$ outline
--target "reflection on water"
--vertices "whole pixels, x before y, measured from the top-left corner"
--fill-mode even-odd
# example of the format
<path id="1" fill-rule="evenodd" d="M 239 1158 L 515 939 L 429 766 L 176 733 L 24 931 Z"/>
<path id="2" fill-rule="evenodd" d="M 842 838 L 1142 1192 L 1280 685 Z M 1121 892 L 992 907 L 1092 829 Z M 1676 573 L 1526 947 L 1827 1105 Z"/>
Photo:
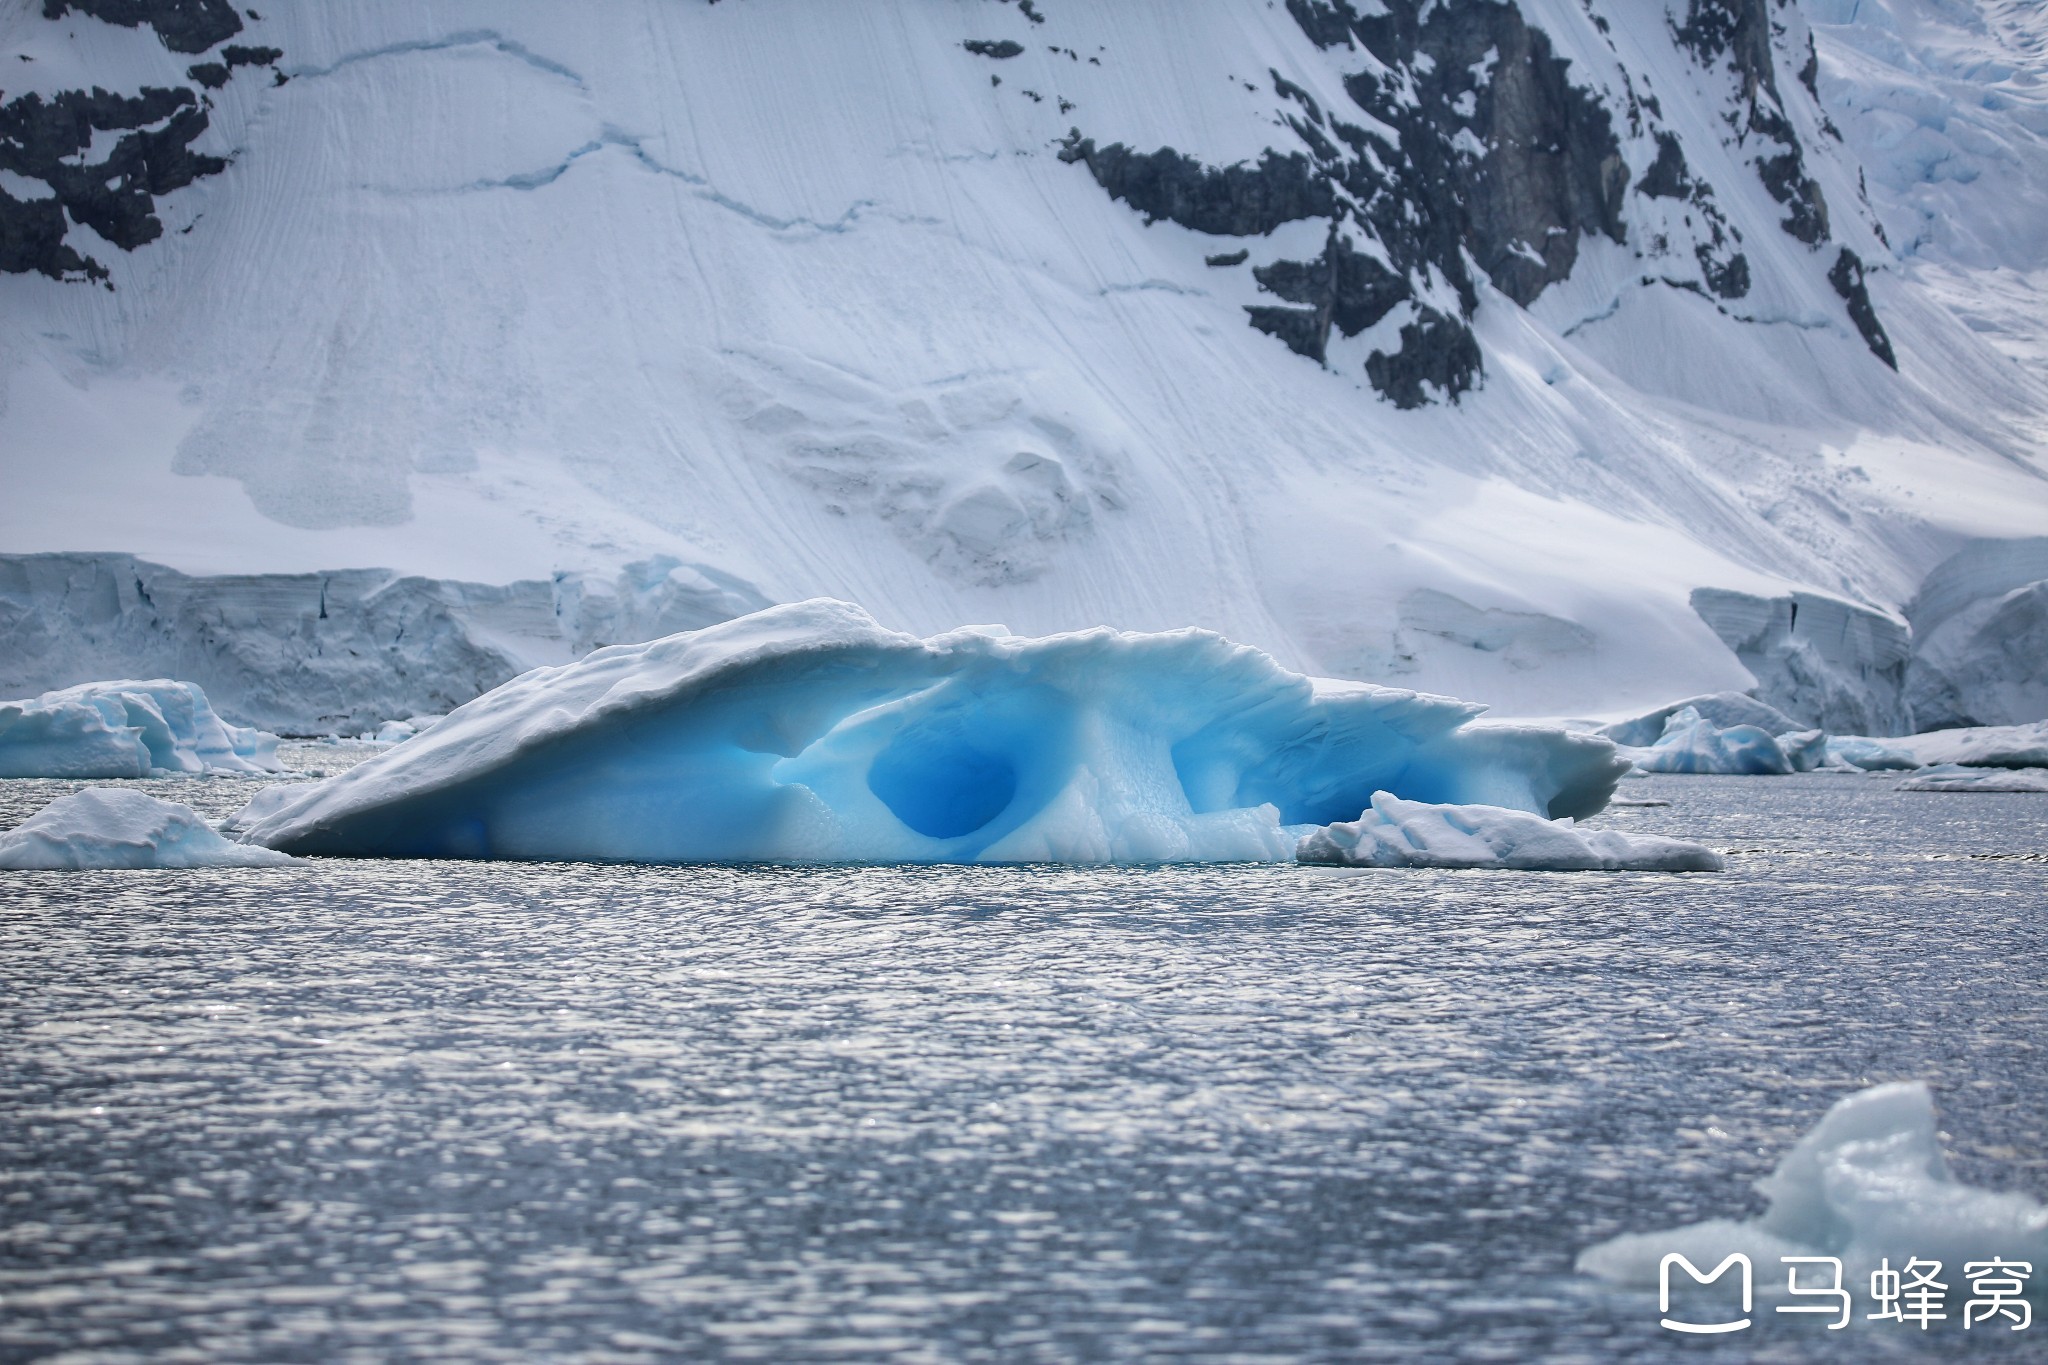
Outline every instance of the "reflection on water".
<path id="1" fill-rule="evenodd" d="M 303 869 L 0 876 L 0 1357 L 259 1359 L 1091 1358 L 1832 1359 L 2022 1352 L 2048 1335 L 1777 1326 L 1767 1314 L 1746 1340 L 1679 1341 L 1658 1329 L 1654 1297 L 1573 1276 L 1575 1253 L 1609 1234 L 1757 1210 L 1749 1187 L 1836 1097 L 1884 1078 L 1933 1081 L 1964 1181 L 2048 1196 L 2042 978 L 2048 974 L 2048 797 L 1899 795 L 1887 780 L 1813 775 L 1781 779 L 1656 778 L 1628 793 L 1673 802 L 1603 816 L 1612 827 L 1696 837 L 1733 851 L 1726 876 L 1344 872 L 1278 867 L 1131 869 L 740 869 L 317 862 Z M 255 785 L 217 780 L 150 784 L 221 814 Z M 0 827 L 79 784 L 0 783 Z"/>

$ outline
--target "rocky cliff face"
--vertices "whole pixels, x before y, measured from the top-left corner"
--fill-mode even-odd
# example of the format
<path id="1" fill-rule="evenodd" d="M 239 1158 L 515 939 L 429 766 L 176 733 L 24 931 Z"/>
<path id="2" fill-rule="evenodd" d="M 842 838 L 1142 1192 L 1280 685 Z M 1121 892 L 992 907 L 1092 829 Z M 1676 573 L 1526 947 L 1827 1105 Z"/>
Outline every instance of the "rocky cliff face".
<path id="1" fill-rule="evenodd" d="M 1648 279 L 1729 301 L 1751 290 L 1750 262 L 1713 186 L 1695 174 L 1655 95 L 1639 90 L 1624 67 L 1619 90 L 1581 84 L 1548 35 L 1504 0 L 1391 0 L 1361 7 L 1346 0 L 1288 0 L 1287 10 L 1311 41 L 1340 60 L 1348 108 L 1324 108 L 1306 91 L 1271 73 L 1291 138 L 1252 161 L 1213 168 L 1175 150 L 1100 146 L 1077 125 L 1061 156 L 1084 165 L 1107 192 L 1145 215 L 1218 236 L 1250 237 L 1305 218 L 1327 222 L 1323 251 L 1313 259 L 1269 262 L 1248 267 L 1274 304 L 1248 307 L 1249 323 L 1305 357 L 1328 364 L 1332 336 L 1352 338 L 1392 319 L 1362 367 L 1374 388 L 1403 408 L 1456 397 L 1480 381 L 1484 363 L 1469 323 L 1479 303 L 1473 270 L 1521 306 L 1572 273 L 1585 237 L 1630 242 L 1629 194 L 1671 201 L 1679 221 L 1667 227 L 1651 213 L 1634 243 Z M 1781 228 L 1816 250 L 1830 243 L 1829 209 L 1784 106 L 1769 0 L 1691 0 L 1669 36 L 1706 74 L 1729 85 L 1725 123 L 1771 196 L 1786 209 Z M 1829 278 L 1874 355 L 1897 368 L 1854 251 L 1842 247 Z M 1655 156 L 1634 175 L 1621 143 L 1620 133 L 1654 147 Z M 1799 74 L 1800 92 L 1813 99 L 1815 60 L 1809 38 Z M 1605 35 L 1611 26 L 1588 6 L 1592 24 Z M 1694 270 L 1673 269 L 1690 252 Z"/>
<path id="2" fill-rule="evenodd" d="M 48 190 L 0 187 L 0 270 L 84 281 L 107 281 L 106 265 L 68 240 L 73 224 L 87 227 L 111 245 L 130 252 L 160 237 L 164 231 L 156 200 L 226 168 L 226 158 L 195 151 L 193 145 L 209 127 L 207 90 L 223 86 L 235 67 L 275 63 L 283 53 L 270 47 L 229 46 L 213 61 L 195 64 L 187 71 L 191 86 L 147 87 L 129 96 L 99 88 L 24 94 L 0 104 L 0 169 Z M 57 21 L 71 11 L 124 27 L 150 27 L 171 52 L 200 55 L 243 29 L 241 17 L 223 0 L 48 0 L 42 14 Z M 106 147 L 105 133 L 121 134 Z"/>

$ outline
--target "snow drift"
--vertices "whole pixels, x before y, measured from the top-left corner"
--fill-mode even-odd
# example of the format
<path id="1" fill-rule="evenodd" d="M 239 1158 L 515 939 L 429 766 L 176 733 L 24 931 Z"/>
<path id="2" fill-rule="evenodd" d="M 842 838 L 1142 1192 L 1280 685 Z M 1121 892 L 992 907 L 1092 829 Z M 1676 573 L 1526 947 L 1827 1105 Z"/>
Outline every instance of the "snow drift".
<path id="1" fill-rule="evenodd" d="M 576 664 L 534 671 L 461 708 L 426 732 L 336 778 L 269 798 L 237 819 L 247 840 L 294 852 L 364 855 L 685 861 L 1115 862 L 1290 859 L 1303 833 L 1363 809 L 1377 790 L 1433 802 L 1490 803 L 1557 818 L 1597 812 L 1627 767 L 1607 740 L 1534 727 L 1472 725 L 1481 707 L 1451 699 L 1361 684 L 1314 682 L 1211 632 L 1123 633 L 1101 629 L 1028 640 L 983 626 L 922 639 L 884 629 L 857 606 L 817 598 L 646 644 L 602 649 Z"/>
<path id="2" fill-rule="evenodd" d="M 0 777 L 139 778 L 158 773 L 267 773 L 281 770 L 276 755 L 277 736 L 227 723 L 215 713 L 201 687 L 184 681 L 158 680 L 93 682 L 43 694 L 39 698 L 0 703 Z"/>
<path id="3" fill-rule="evenodd" d="M 1698 1266 L 1710 1266 L 1737 1251 L 1775 1269 L 1780 1256 L 1823 1255 L 1840 1257 L 1851 1275 L 1888 1257 L 1897 1265 L 1914 1256 L 1938 1259 L 1952 1266 L 1999 1257 L 2040 1264 L 2048 1258 L 2048 1208 L 2023 1195 L 1996 1193 L 1961 1185 L 1950 1176 L 1938 1133 L 1933 1099 L 1926 1084 L 1909 1082 L 1876 1086 L 1839 1101 L 1757 1187 L 1770 1203 L 1763 1216 L 1747 1220 L 1713 1219 L 1661 1232 L 1621 1235 L 1584 1251 L 1577 1262 L 1581 1271 L 1622 1283 L 1654 1285 L 1663 1255 L 1678 1251 Z"/>
<path id="4" fill-rule="evenodd" d="M 1485 868 L 1532 870 L 1584 870 L 1719 871 L 1724 866 L 1720 855 L 1700 844 L 1660 837 L 1574 829 L 1570 820 L 1553 821 L 1521 811 L 1483 805 L 1443 805 L 1403 800 L 1381 790 L 1357 821 L 1333 823 L 1301 839 L 1296 856 L 1303 863 L 1382 867 Z"/>
<path id="5" fill-rule="evenodd" d="M 273 850 L 233 843 L 214 831 L 194 810 L 182 804 L 164 801 L 131 789 L 91 788 L 52 802 L 16 829 L 0 834 L 0 870 L 75 870 L 289 865 L 297 860 Z"/>

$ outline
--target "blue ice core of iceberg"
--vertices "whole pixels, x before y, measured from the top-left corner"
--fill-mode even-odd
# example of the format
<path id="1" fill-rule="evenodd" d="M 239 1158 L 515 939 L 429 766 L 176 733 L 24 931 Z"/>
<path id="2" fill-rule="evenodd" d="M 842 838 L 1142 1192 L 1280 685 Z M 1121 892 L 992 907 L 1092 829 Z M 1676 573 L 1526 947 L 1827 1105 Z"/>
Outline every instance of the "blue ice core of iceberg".
<path id="1" fill-rule="evenodd" d="M 1481 706 L 1368 684 L 1314 681 L 1210 632 L 1121 633 L 1106 628 L 1033 639 L 975 627 L 924 639 L 884 629 L 857 606 L 816 598 L 648 643 L 602 649 L 573 664 L 530 672 L 459 709 L 428 731 L 332 779 L 297 789 L 237 818 L 244 840 L 292 852 L 342 855 L 645 861 L 1110 862 L 1290 860 L 1303 833 L 1361 812 L 1378 789 L 1429 802 L 1485 803 L 1557 818 L 1597 813 L 1628 766 L 1607 739 L 1539 727 L 1472 724 Z"/>

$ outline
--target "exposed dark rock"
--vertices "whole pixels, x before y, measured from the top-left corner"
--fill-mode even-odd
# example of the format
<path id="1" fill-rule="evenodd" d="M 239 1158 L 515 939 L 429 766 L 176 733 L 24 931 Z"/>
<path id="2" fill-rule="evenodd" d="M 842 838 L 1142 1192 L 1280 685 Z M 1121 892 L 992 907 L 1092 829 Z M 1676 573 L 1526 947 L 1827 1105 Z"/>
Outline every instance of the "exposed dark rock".
<path id="1" fill-rule="evenodd" d="M 218 89 L 224 87 L 230 78 L 230 67 L 223 62 L 204 62 L 195 64 L 187 69 L 187 77 L 208 89 Z"/>
<path id="2" fill-rule="evenodd" d="M 1656 136 L 1658 151 L 1656 159 L 1637 184 L 1637 191 L 1645 196 L 1681 199 L 1690 198 L 1698 186 L 1691 176 L 1677 137 L 1661 130 Z"/>
<path id="3" fill-rule="evenodd" d="M 61 205 L 53 198 L 19 201 L 0 189 L 0 271 L 11 273 L 39 272 L 57 279 L 106 279 L 106 268 L 66 246 L 62 240 L 69 226 Z"/>
<path id="4" fill-rule="evenodd" d="M 1726 59 L 1737 78 L 1740 112 L 1732 121 L 1737 133 L 1776 143 L 1780 150 L 1756 157 L 1758 173 L 1770 194 L 1789 211 L 1780 226 L 1800 241 L 1816 246 L 1829 236 L 1828 211 L 1820 185 L 1805 172 L 1802 146 L 1785 113 L 1777 81 L 1767 0 L 1688 0 L 1687 21 L 1673 30 L 1678 41 L 1707 67 Z"/>
<path id="5" fill-rule="evenodd" d="M 280 60 L 284 53 L 279 48 L 267 46 L 229 45 L 221 49 L 219 56 L 230 67 L 267 65 Z"/>
<path id="6" fill-rule="evenodd" d="M 227 0 L 44 0 L 43 17 L 55 20 L 73 9 L 113 25 L 131 28 L 146 25 L 153 29 L 167 48 L 181 54 L 199 54 L 241 31 L 243 23 Z"/>
<path id="7" fill-rule="evenodd" d="M 70 220 L 88 225 L 111 243 L 129 251 L 160 236 L 164 227 L 155 212 L 155 197 L 190 184 L 196 178 L 225 169 L 224 159 L 192 152 L 190 145 L 208 126 L 208 115 L 187 88 L 147 88 L 132 98 L 96 88 L 90 92 L 64 92 L 47 101 L 32 93 L 0 107 L 0 167 L 48 184 Z M 8 210 L 11 249 L 6 270 L 36 270 L 56 278 L 105 276 L 103 266 L 53 242 L 48 233 L 48 209 Z M 80 166 L 75 158 L 89 147 L 95 130 L 135 129 L 121 138 L 103 162 Z M 32 255 L 29 243 L 41 243 Z"/>
<path id="8" fill-rule="evenodd" d="M 1401 349 L 1391 356 L 1376 350 L 1368 357 L 1365 368 L 1373 386 L 1403 409 L 1417 408 L 1430 400 L 1424 384 L 1434 385 L 1453 401 L 1472 386 L 1482 366 L 1480 349 L 1469 328 L 1461 321 L 1424 308 L 1415 322 L 1401 327 Z"/>
<path id="9" fill-rule="evenodd" d="M 1212 267 L 1227 267 L 1241 264 L 1248 259 L 1249 253 L 1248 249 L 1241 249 L 1234 252 L 1221 253 L 1205 256 L 1205 265 Z"/>
<path id="10" fill-rule="evenodd" d="M 1873 354 L 1892 369 L 1897 370 L 1897 361 L 1892 347 L 1870 301 L 1864 277 L 1864 268 L 1859 256 L 1845 246 L 1841 251 L 1829 274 L 1829 280 L 1838 294 L 1845 300 L 1850 317 Z"/>
<path id="11" fill-rule="evenodd" d="M 1300 153 L 1280 157 L 1268 149 L 1256 166 L 1236 165 L 1212 169 L 1170 147 L 1139 154 L 1119 143 L 1100 148 L 1074 130 L 1065 141 L 1059 154 L 1061 161 L 1084 163 L 1096 180 L 1113 198 L 1121 199 L 1153 221 L 1164 219 L 1207 234 L 1237 236 L 1264 235 L 1283 223 L 1334 214 L 1334 186 Z"/>
<path id="12" fill-rule="evenodd" d="M 972 53 L 998 60 L 1010 59 L 1022 54 L 1024 50 L 1023 45 L 1012 40 L 965 40 L 961 46 Z"/>

